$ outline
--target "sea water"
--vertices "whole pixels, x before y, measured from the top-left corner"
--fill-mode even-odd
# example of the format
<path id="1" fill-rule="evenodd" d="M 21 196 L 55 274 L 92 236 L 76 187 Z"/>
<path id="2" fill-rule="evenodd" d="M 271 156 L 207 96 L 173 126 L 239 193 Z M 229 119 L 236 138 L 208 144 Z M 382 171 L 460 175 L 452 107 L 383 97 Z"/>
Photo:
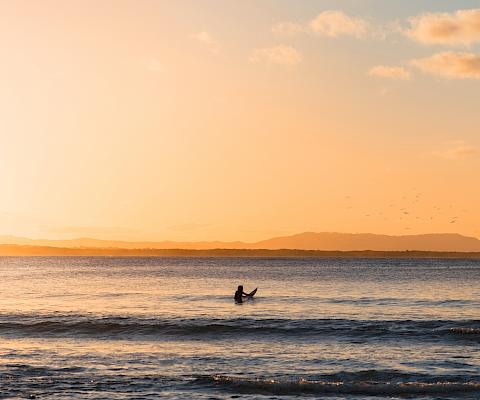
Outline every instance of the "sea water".
<path id="1" fill-rule="evenodd" d="M 335 399 L 480 399 L 480 261 L 471 260 L 407 259 L 353 259 L 297 258 L 293 259 L 219 258 L 7 257 L 0 259 L 0 398 L 83 399 L 232 399 L 288 399 L 301 397 Z M 234 304 L 233 295 L 239 283 L 248 291 L 259 288 L 255 299 L 240 305 Z"/>

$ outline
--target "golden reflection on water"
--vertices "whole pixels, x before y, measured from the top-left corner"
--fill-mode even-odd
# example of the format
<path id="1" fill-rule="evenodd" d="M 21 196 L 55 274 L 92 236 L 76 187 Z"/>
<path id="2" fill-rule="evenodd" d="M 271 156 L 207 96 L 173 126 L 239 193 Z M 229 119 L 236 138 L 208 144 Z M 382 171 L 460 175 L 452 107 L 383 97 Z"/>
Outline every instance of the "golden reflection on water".
<path id="1" fill-rule="evenodd" d="M 302 269 L 293 270 L 287 280 L 283 275 L 280 280 L 274 273 L 266 279 L 258 272 L 258 268 L 243 267 L 239 271 L 220 262 L 213 266 L 207 266 L 206 273 L 199 273 L 204 266 L 171 266 L 163 260 L 161 265 L 142 265 L 140 260 L 137 265 L 116 265 L 115 260 L 69 258 L 20 260 L 13 258 L 1 260 L 0 268 L 0 313 L 67 313 L 104 315 L 179 316 L 187 317 L 208 316 L 222 318 L 240 316 L 258 317 L 273 316 L 287 316 L 291 318 L 392 318 L 478 318 L 477 308 L 461 303 L 471 301 L 480 302 L 480 290 L 475 280 L 467 276 L 453 279 L 451 275 L 425 278 L 419 270 L 414 277 L 409 270 L 405 273 L 381 270 L 379 274 L 373 269 L 357 272 L 352 264 L 352 275 L 329 274 L 328 267 L 322 267 L 322 261 L 314 268 L 324 269 L 320 277 L 311 272 L 311 276 L 301 274 Z M 259 286 L 256 300 L 239 306 L 233 303 L 233 294 L 238 283 L 243 283 L 247 291 Z M 228 276 L 233 271 L 240 276 Z"/>

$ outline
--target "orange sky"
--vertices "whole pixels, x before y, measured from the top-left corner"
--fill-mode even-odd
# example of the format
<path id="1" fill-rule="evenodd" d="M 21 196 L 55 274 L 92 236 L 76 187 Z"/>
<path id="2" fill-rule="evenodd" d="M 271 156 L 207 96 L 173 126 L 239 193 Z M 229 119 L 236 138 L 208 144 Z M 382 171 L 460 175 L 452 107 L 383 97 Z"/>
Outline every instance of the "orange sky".
<path id="1" fill-rule="evenodd" d="M 479 141 L 480 67 L 480 13 L 477 1 L 421 1 L 406 5 L 404 0 L 341 1 L 203 1 L 102 0 L 33 2 L 14 0 L 0 3 L 0 43 L 4 54 L 0 66 L 0 234 L 50 238 L 91 237 L 133 240 L 253 240 L 305 231 L 367 232 L 393 234 L 456 232 L 480 237 Z"/>

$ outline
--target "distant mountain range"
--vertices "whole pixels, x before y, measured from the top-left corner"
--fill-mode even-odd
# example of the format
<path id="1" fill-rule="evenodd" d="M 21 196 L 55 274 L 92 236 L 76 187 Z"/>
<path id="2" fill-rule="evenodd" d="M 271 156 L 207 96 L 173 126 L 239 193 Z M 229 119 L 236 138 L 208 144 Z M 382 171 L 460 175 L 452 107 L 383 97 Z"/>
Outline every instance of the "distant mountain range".
<path id="1" fill-rule="evenodd" d="M 284 249 L 307 250 L 342 251 L 409 251 L 468 252 L 480 252 L 480 239 L 469 237 L 458 234 L 430 234 L 395 236 L 372 234 L 331 233 L 327 232 L 323 233 L 306 232 L 289 236 L 277 237 L 252 243 L 242 242 L 225 242 L 217 241 L 195 242 L 178 242 L 172 241 L 142 242 L 117 241 L 86 238 L 63 240 L 31 239 L 12 236 L 0 236 L 0 244 L 31 246 L 41 246 L 71 248 L 101 248 L 106 249 L 110 248 L 127 249 L 177 249 L 200 250 L 223 249 L 245 249 L 254 250 L 258 249 L 275 250 Z"/>

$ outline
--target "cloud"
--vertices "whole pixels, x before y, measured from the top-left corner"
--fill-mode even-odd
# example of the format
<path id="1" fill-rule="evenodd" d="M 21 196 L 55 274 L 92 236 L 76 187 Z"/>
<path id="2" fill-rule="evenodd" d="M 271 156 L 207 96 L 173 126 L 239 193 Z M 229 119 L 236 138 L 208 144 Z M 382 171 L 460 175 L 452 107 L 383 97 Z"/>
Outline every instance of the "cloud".
<path id="1" fill-rule="evenodd" d="M 453 13 L 431 13 L 409 18 L 410 28 L 404 31 L 405 34 L 416 41 L 427 44 L 436 44 L 463 45 L 468 46 L 476 42 L 480 42 L 480 9 L 472 9 L 468 10 L 459 10 Z"/>
<path id="2" fill-rule="evenodd" d="M 406 80 L 410 79 L 410 72 L 402 67 L 396 67 L 379 65 L 372 67 L 369 71 L 369 75 L 378 77 L 383 78 L 393 79 Z"/>
<path id="3" fill-rule="evenodd" d="M 288 35 L 293 35 L 304 32 L 306 31 L 305 27 L 300 24 L 295 23 L 291 22 L 281 22 L 274 25 L 273 25 L 271 29 L 273 33 L 277 34 Z"/>
<path id="4" fill-rule="evenodd" d="M 365 36 L 370 29 L 370 24 L 366 21 L 360 18 L 350 16 L 339 10 L 328 10 L 330 11 L 325 11 L 317 15 L 317 17 L 310 22 L 310 27 L 313 32 L 320 35 L 330 37 L 347 36 L 351 36 L 359 38 Z"/>
<path id="5" fill-rule="evenodd" d="M 207 32 L 203 31 L 191 35 L 192 39 L 196 40 L 207 47 L 208 49 L 214 53 L 218 53 L 220 50 L 220 46 L 216 39 L 214 39 L 212 35 Z"/>
<path id="6" fill-rule="evenodd" d="M 294 66 L 300 63 L 303 58 L 300 52 L 294 48 L 290 46 L 284 45 L 278 45 L 273 47 L 267 48 L 263 48 L 255 49 L 252 53 L 249 59 L 251 63 L 259 63 L 276 64 L 290 66 Z"/>
<path id="7" fill-rule="evenodd" d="M 469 53 L 464 53 L 442 52 L 427 58 L 411 60 L 411 64 L 423 72 L 440 76 L 453 79 L 465 79 L 469 78 L 474 79 L 480 79 L 480 55 Z"/>
<path id="8" fill-rule="evenodd" d="M 474 156 L 478 154 L 478 148 L 475 147 L 468 144 L 464 141 L 455 141 L 446 143 L 444 147 L 441 151 L 437 151 L 433 153 L 436 156 L 447 159 L 457 159 L 470 157 Z"/>

